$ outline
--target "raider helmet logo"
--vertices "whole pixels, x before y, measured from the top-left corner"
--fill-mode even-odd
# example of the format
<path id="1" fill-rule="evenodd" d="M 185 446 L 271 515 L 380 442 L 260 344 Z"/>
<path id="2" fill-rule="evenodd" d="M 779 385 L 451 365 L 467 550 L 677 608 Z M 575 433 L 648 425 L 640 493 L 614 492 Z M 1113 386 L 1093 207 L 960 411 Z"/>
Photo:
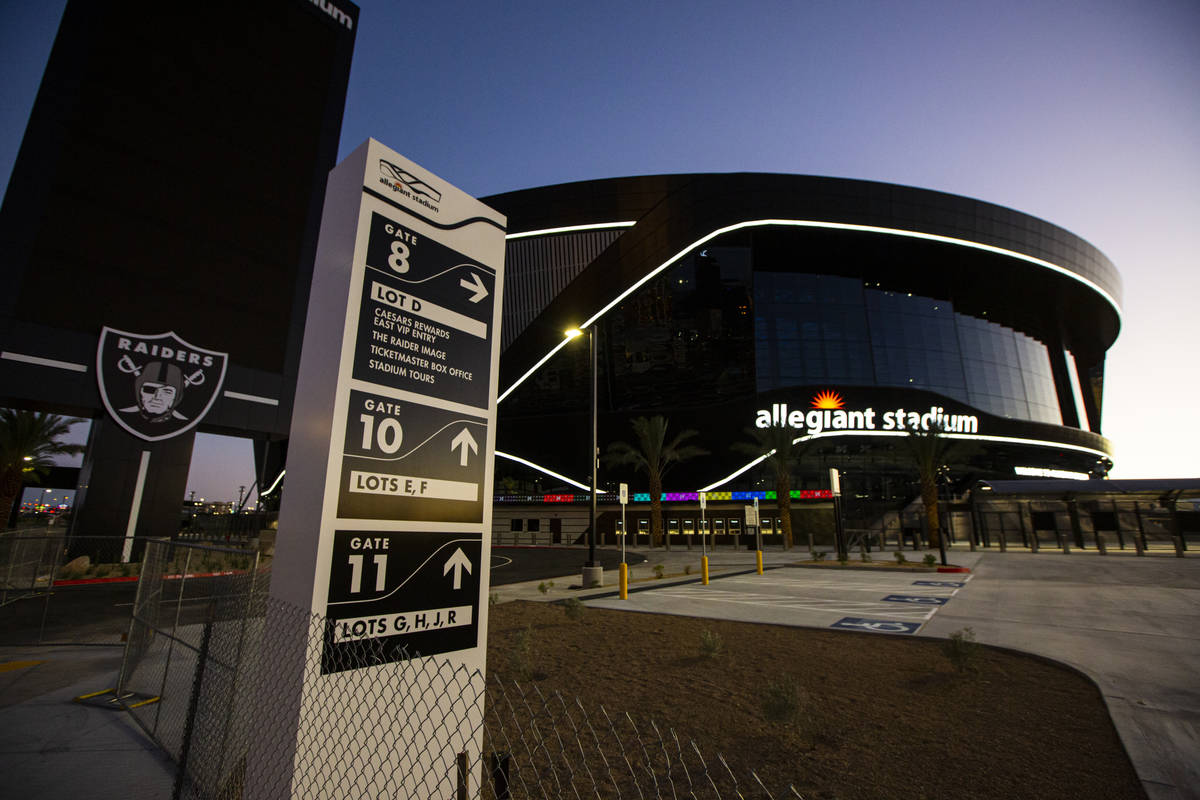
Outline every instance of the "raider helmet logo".
<path id="1" fill-rule="evenodd" d="M 97 353 L 97 372 L 100 392 L 103 403 L 114 420 L 130 433 L 148 441 L 163 440 L 180 434 L 196 426 L 210 409 L 221 389 L 229 355 L 200 348 L 183 340 L 172 332 L 154 335 L 136 334 L 103 327 Z"/>

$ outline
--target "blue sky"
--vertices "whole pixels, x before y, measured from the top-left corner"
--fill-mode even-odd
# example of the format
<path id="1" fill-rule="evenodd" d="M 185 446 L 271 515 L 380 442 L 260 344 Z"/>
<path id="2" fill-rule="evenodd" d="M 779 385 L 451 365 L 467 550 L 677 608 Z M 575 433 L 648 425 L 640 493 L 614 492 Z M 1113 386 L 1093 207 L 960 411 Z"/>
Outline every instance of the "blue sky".
<path id="1" fill-rule="evenodd" d="M 1108 359 L 1103 431 L 1115 444 L 1116 477 L 1187 477 L 1199 475 L 1200 427 L 1197 423 L 1200 255 L 1200 5 L 1192 0 L 979 3 L 936 0 L 706 3 L 399 3 L 363 0 L 340 155 L 373 136 L 476 196 L 572 180 L 647 173 L 757 171 L 830 175 L 887 181 L 958 193 L 1017 208 L 1071 230 L 1105 251 L 1125 280 L 1124 328 Z M 64 4 L 5 2 L 6 26 L 0 34 L 0 177 L 6 183 Z M 236 495 L 236 486 L 251 480 L 247 445 L 230 461 L 227 445 L 201 436 L 189 486 L 208 496 Z"/>

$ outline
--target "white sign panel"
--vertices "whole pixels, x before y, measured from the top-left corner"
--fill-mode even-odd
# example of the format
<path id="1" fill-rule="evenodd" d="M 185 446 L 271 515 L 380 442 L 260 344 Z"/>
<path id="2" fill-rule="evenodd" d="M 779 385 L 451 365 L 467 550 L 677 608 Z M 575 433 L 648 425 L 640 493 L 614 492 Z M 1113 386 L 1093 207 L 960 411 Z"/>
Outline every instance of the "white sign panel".
<path id="1" fill-rule="evenodd" d="M 297 725 L 269 744 L 302 753 L 319 749 L 325 736 L 370 747 L 374 710 L 337 701 L 369 694 L 381 715 L 407 661 L 433 658 L 472 673 L 482 696 L 485 660 L 497 371 L 506 218 L 378 142 L 370 139 L 330 173 L 296 394 L 271 595 L 325 618 L 325 631 L 305 642 L 303 657 L 280 654 L 280 686 L 299 690 L 271 701 L 296 709 L 296 719 L 321 717 L 345 722 L 340 730 Z M 463 702 L 459 695 L 431 699 L 411 748 L 428 754 L 427 773 L 448 775 L 454 768 L 451 740 L 461 742 L 465 733 L 441 722 L 441 705 Z M 473 760 L 479 759 L 481 706 L 467 713 Z M 453 796 L 454 781 L 446 781 L 446 798 Z M 305 785 L 322 785 L 308 774 Z"/>

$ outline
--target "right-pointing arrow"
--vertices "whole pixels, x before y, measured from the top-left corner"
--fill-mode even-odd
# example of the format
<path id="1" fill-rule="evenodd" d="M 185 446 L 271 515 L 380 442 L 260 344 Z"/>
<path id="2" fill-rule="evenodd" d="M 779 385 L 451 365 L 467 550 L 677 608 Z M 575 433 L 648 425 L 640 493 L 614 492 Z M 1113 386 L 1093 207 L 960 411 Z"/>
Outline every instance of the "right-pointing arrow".
<path id="1" fill-rule="evenodd" d="M 489 292 L 484 284 L 476 273 L 469 273 L 470 280 L 464 278 L 459 281 L 461 287 L 471 292 L 472 296 L 468 298 L 470 302 L 477 303 L 488 296 Z"/>
<path id="2" fill-rule="evenodd" d="M 451 451 L 461 448 L 460 457 L 460 466 L 468 467 L 469 453 L 478 453 L 478 444 L 466 427 L 464 427 L 459 434 L 454 437 L 451 443 Z"/>
<path id="3" fill-rule="evenodd" d="M 456 548 L 455 551 L 444 565 L 443 574 L 445 575 L 453 569 L 454 573 L 453 578 L 453 590 L 461 590 L 462 571 L 465 569 L 468 575 L 472 573 L 472 567 L 470 561 L 461 548 Z"/>

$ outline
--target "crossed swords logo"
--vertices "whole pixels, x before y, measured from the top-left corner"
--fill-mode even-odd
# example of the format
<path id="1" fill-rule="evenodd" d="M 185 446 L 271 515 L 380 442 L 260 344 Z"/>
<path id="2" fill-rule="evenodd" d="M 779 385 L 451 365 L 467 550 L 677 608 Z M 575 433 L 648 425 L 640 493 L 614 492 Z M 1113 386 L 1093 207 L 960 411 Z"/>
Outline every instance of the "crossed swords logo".
<path id="1" fill-rule="evenodd" d="M 135 363 L 128 354 L 123 354 L 116 365 L 121 372 L 136 377 L 140 376 L 143 368 Z M 184 377 L 184 384 L 185 388 L 202 385 L 205 380 L 205 375 L 202 369 L 197 369 L 193 374 Z M 141 412 L 139 405 L 135 405 L 119 409 L 122 413 Z M 187 417 L 172 409 L 171 414 L 173 418 L 187 421 Z"/>

